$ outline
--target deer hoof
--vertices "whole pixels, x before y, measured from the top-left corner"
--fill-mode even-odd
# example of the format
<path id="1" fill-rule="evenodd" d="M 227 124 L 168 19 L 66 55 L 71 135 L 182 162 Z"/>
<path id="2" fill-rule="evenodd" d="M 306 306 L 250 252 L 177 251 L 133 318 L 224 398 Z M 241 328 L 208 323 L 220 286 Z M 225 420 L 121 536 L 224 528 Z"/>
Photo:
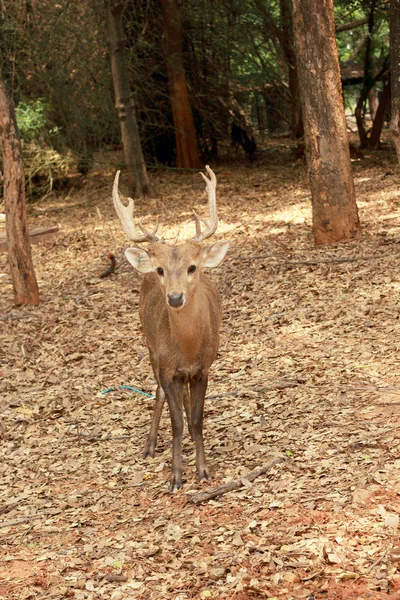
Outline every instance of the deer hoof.
<path id="1" fill-rule="evenodd" d="M 142 454 L 142 457 L 144 458 L 151 457 L 149 458 L 154 458 L 155 452 L 155 447 L 150 447 L 146 445 L 146 446 Z"/>
<path id="2" fill-rule="evenodd" d="M 198 478 L 199 476 L 199 481 L 202 482 L 209 480 L 211 477 L 207 467 L 205 467 L 200 470 L 199 471 Z"/>
<path id="3" fill-rule="evenodd" d="M 177 492 L 182 486 L 182 482 L 180 478 L 173 476 L 171 478 L 169 489 L 170 492 L 173 493 Z"/>

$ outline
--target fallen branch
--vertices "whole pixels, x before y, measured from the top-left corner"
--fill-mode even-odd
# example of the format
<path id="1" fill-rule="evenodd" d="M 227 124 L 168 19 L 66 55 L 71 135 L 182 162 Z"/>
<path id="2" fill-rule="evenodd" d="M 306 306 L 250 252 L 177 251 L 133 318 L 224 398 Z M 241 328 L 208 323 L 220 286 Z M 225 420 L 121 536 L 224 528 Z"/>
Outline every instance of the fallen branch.
<path id="1" fill-rule="evenodd" d="M 120 574 L 121 575 L 113 574 L 104 574 L 106 575 L 101 575 L 100 574 L 99 579 L 103 579 L 111 583 L 113 582 L 118 583 L 127 582 L 128 580 L 128 576 Z"/>
<path id="2" fill-rule="evenodd" d="M 61 233 L 57 225 L 56 227 L 47 228 L 34 230 L 30 231 L 29 235 L 31 244 L 34 244 L 46 241 Z M 0 239 L 0 252 L 7 252 L 8 248 L 8 243 L 6 238 L 2 237 Z"/>
<path id="3" fill-rule="evenodd" d="M 16 525 L 22 524 L 35 520 L 42 518 L 45 515 L 34 515 L 26 517 L 25 517 L 18 520 L 0 523 L 0 528 L 4 528 L 9 527 Z"/>
<path id="4" fill-rule="evenodd" d="M 278 457 L 263 466 L 248 473 L 240 479 L 217 487 L 207 492 L 202 492 L 191 496 L 190 501 L 196 505 L 242 487 L 248 482 L 251 482 L 268 471 L 276 465 L 285 461 L 284 457 Z"/>
<path id="5" fill-rule="evenodd" d="M 340 258 L 322 259 L 302 260 L 298 260 L 280 261 L 273 264 L 280 265 L 315 265 L 337 263 L 349 263 L 361 261 L 365 261 L 377 258 L 373 255 L 365 255 L 367 256 L 355 257 Z M 238 256 L 231 259 L 232 260 L 256 260 L 260 259 L 271 258 L 271 255 L 251 255 L 247 256 Z"/>
<path id="6" fill-rule="evenodd" d="M 105 441 L 116 441 L 130 439 L 137 436 L 138 433 L 129 434 L 117 436 L 112 436 L 111 434 L 107 434 L 104 438 L 102 432 L 97 433 L 82 433 L 78 431 L 77 432 L 73 431 L 68 431 L 67 434 L 81 438 L 88 442 Z"/>
<path id="7" fill-rule="evenodd" d="M 226 397 L 240 397 L 244 396 L 248 393 L 261 393 L 269 391 L 280 390 L 297 387 L 305 382 L 299 381 L 288 381 L 286 382 L 281 382 L 271 385 L 267 385 L 259 386 L 245 390 L 239 391 L 224 392 L 206 397 L 207 400 L 212 400 L 221 398 Z"/>
<path id="8" fill-rule="evenodd" d="M 300 580 L 304 582 L 315 578 L 318 577 L 324 573 L 325 569 L 323 568 L 322 568 L 317 571 L 314 572 L 308 576 L 304 577 L 300 577 Z"/>
<path id="9" fill-rule="evenodd" d="M 385 561 L 386 557 L 393 545 L 391 541 L 385 549 L 380 557 L 373 562 L 367 570 L 367 574 L 368 574 L 377 566 L 381 563 Z"/>

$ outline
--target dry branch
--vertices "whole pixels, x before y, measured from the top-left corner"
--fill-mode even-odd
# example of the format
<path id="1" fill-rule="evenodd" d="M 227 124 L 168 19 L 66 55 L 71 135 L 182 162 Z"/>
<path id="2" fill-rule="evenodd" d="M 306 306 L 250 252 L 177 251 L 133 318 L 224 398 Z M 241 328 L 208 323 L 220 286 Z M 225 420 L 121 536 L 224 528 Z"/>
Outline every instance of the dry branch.
<path id="1" fill-rule="evenodd" d="M 302 260 L 298 260 L 280 261 L 273 264 L 280 265 L 314 265 L 336 263 L 349 263 L 361 261 L 367 261 L 376 258 L 374 255 L 366 255 L 368 256 L 354 257 L 340 258 L 322 259 Z M 230 260 L 256 260 L 260 259 L 271 258 L 271 255 L 251 255 L 247 256 L 238 256 Z"/>
<path id="2" fill-rule="evenodd" d="M 33 516 L 28 516 L 17 520 L 0 523 L 0 528 L 4 528 L 13 526 L 26 523 L 35 520 L 42 518 L 45 515 L 31 515 Z"/>
<path id="3" fill-rule="evenodd" d="M 37 243 L 46 241 L 59 234 L 61 232 L 57 226 L 56 227 L 37 229 L 31 231 L 29 235 L 31 244 L 35 244 Z M 8 249 L 8 245 L 6 237 L 0 237 L 0 252 L 6 252 Z"/>
<path id="4" fill-rule="evenodd" d="M 259 468 L 251 471 L 242 478 L 217 487 L 207 492 L 201 492 L 190 497 L 190 501 L 197 505 L 231 491 L 238 489 L 244 486 L 246 482 L 251 482 L 268 471 L 277 464 L 284 462 L 285 458 L 279 457 Z"/>
<path id="5" fill-rule="evenodd" d="M 262 393 L 268 391 L 280 390 L 297 387 L 304 383 L 301 381 L 284 381 L 271 385 L 267 385 L 257 386 L 246 390 L 246 389 L 240 391 L 222 392 L 218 394 L 207 396 L 206 397 L 207 400 L 211 400 L 226 397 L 239 397 L 244 396 L 248 393 Z"/>

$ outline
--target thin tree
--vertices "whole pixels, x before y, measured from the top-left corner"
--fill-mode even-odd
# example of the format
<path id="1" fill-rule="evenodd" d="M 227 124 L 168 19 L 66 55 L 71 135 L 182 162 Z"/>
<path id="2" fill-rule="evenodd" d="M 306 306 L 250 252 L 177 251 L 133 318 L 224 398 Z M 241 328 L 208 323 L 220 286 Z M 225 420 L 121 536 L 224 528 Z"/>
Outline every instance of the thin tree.
<path id="1" fill-rule="evenodd" d="M 152 194 L 151 188 L 143 155 L 136 116 L 134 98 L 130 87 L 127 62 L 126 58 L 122 17 L 125 4 L 125 0 L 105 0 L 112 74 L 115 98 L 115 104 L 120 124 L 126 166 L 128 173 L 128 184 L 130 193 L 134 198 Z"/>
<path id="2" fill-rule="evenodd" d="M 179 9 L 176 0 L 161 0 L 164 29 L 164 42 L 167 59 L 167 71 L 176 140 L 176 166 L 187 168 L 200 168 L 201 166 L 192 111 L 189 99 L 184 65 L 182 43 L 182 29 Z"/>
<path id="3" fill-rule="evenodd" d="M 0 73 L 0 122 L 1 144 L 3 163 L 3 173 L 4 199 L 6 218 L 6 228 L 8 251 L 8 258 L 13 286 L 15 305 L 28 304 L 35 305 L 39 304 L 39 292 L 32 259 L 26 211 L 25 190 L 25 181 L 20 143 L 13 106 L 7 95 L 4 82 Z"/>
<path id="4" fill-rule="evenodd" d="M 399 163 L 400 163 L 400 0 L 390 0 L 390 54 L 391 76 L 391 132 Z"/>
<path id="5" fill-rule="evenodd" d="M 352 239 L 359 235 L 360 227 L 353 180 L 341 87 L 335 32 L 333 4 L 333 0 L 293 0 L 293 18 L 297 64 L 304 123 L 306 152 L 312 198 L 314 240 L 316 244 L 327 244 Z"/>
<path id="6" fill-rule="evenodd" d="M 292 135 L 296 137 L 301 137 L 304 131 L 303 127 L 298 86 L 298 77 L 294 45 L 292 14 L 291 0 L 279 0 L 279 24 L 276 23 L 276 19 L 274 13 L 265 0 L 254 0 L 259 11 L 263 21 L 264 31 L 265 36 L 269 39 L 276 39 L 287 70 L 287 76 L 289 96 L 289 125 Z"/>

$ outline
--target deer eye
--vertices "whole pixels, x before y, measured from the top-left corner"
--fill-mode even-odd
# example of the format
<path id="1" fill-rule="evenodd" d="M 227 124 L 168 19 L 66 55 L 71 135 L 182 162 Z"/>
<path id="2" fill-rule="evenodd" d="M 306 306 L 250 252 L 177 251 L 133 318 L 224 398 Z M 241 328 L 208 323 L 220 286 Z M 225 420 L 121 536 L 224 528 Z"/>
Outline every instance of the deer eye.
<path id="1" fill-rule="evenodd" d="M 158 267 L 157 270 L 157 272 L 159 276 L 163 276 L 164 275 L 164 271 L 162 267 Z"/>
<path id="2" fill-rule="evenodd" d="M 188 273 L 191 274 L 195 272 L 196 270 L 196 265 L 191 265 L 188 269 Z"/>

